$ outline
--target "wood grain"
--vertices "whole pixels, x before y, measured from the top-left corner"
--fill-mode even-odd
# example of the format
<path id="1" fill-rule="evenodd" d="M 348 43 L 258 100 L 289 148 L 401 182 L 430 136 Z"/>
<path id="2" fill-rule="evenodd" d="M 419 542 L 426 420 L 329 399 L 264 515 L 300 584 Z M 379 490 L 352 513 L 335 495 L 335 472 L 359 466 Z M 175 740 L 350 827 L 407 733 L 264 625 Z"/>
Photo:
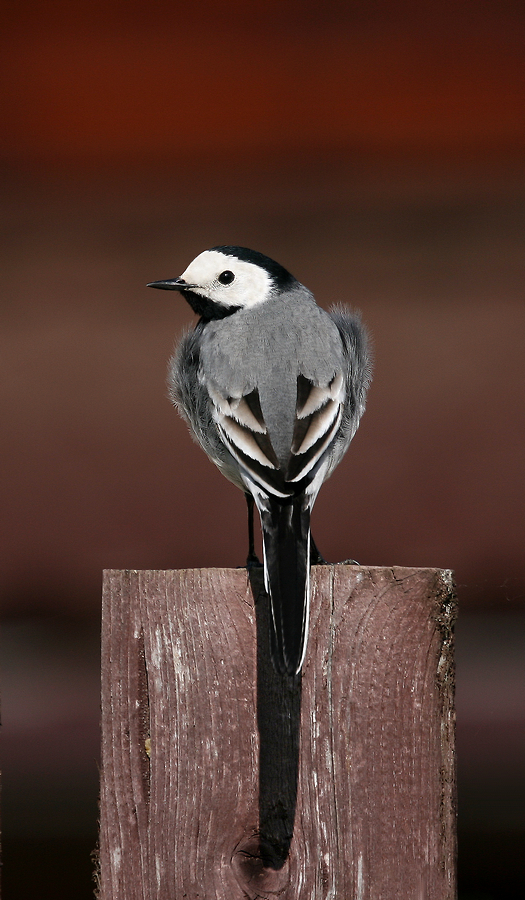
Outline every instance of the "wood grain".
<path id="1" fill-rule="evenodd" d="M 278 897 L 282 900 L 451 900 L 455 895 L 455 808 L 453 627 L 455 607 L 451 574 L 443 570 L 322 565 L 312 570 L 311 633 L 302 681 L 300 749 L 293 730 L 298 684 L 289 693 L 290 707 L 277 692 L 262 708 L 257 702 L 257 630 L 260 655 L 265 646 L 255 622 L 254 593 L 261 622 L 267 598 L 255 579 L 251 586 L 245 570 L 107 571 L 104 578 L 102 670 L 102 760 L 100 826 L 100 900 L 234 900 Z M 272 708 L 275 712 L 275 752 L 294 783 L 293 758 L 281 751 L 283 739 L 299 756 L 295 824 L 288 857 L 276 865 L 260 854 L 259 765 L 272 771 Z M 295 800 L 292 795 L 284 814 L 285 832 Z M 276 816 L 267 792 L 265 816 Z M 259 662 L 259 693 L 267 691 Z M 266 740 L 266 762 L 258 755 Z"/>

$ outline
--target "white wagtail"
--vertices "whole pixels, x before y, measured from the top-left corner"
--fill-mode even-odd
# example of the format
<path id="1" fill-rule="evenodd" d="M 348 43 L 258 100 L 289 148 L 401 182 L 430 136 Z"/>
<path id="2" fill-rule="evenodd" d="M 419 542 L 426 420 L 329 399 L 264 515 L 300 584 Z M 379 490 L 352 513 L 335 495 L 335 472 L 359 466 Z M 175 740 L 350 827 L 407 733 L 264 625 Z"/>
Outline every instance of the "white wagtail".
<path id="1" fill-rule="evenodd" d="M 253 539 L 253 502 L 258 508 L 262 526 L 265 586 L 271 601 L 271 649 L 274 666 L 279 673 L 298 674 L 304 661 L 308 631 L 310 563 L 323 561 L 310 537 L 310 514 L 320 487 L 342 458 L 358 426 L 371 376 L 371 360 L 367 335 L 357 315 L 344 308 L 332 308 L 328 314 L 316 304 L 313 294 L 280 265 L 259 252 L 236 246 L 218 246 L 200 253 L 179 278 L 150 283 L 150 287 L 179 291 L 200 318 L 194 330 L 184 335 L 169 366 L 169 393 L 203 449 L 224 475 L 246 494 L 249 517 L 249 564 L 256 561 Z"/>

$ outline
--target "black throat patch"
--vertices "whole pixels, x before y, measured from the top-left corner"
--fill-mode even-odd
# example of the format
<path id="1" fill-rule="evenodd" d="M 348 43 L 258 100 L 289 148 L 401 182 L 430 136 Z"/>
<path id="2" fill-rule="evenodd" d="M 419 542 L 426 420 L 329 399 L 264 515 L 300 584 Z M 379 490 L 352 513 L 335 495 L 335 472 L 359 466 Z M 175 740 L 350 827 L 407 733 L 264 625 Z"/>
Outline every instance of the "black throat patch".
<path id="1" fill-rule="evenodd" d="M 196 314 L 205 320 L 215 320 L 227 317 L 240 310 L 241 306 L 226 306 L 215 303 L 209 299 L 191 290 L 183 290 L 180 292 Z"/>

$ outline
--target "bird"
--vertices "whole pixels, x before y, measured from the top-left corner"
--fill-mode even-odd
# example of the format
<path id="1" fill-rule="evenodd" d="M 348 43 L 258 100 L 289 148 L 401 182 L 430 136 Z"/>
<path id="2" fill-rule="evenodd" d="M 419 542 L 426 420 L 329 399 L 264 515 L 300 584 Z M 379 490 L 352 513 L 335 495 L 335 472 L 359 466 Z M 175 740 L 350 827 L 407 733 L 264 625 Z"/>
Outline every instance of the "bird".
<path id="1" fill-rule="evenodd" d="M 327 311 L 318 305 L 312 293 L 284 267 L 263 253 L 238 246 L 223 245 L 202 251 L 179 277 L 149 283 L 148 287 L 179 292 L 199 318 L 194 328 L 184 333 L 170 361 L 168 376 L 169 395 L 198 443 L 224 476 L 244 492 L 248 507 L 249 549 L 247 567 L 259 563 L 254 549 L 253 510 L 256 505 L 261 521 L 265 589 L 270 599 L 270 652 L 275 671 L 281 675 L 299 675 L 304 662 L 308 636 L 311 564 L 324 562 L 310 534 L 310 517 L 319 489 L 345 454 L 361 419 L 372 374 L 371 341 L 358 313 L 338 304 Z"/>

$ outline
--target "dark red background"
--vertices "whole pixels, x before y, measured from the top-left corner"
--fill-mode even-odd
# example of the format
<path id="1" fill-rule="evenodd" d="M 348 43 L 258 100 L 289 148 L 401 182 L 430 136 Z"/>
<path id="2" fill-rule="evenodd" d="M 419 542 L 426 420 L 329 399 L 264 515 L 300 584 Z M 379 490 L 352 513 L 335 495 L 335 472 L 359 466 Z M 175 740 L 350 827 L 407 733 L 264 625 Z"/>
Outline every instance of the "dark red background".
<path id="1" fill-rule="evenodd" d="M 323 306 L 341 300 L 360 308 L 375 338 L 376 371 L 368 409 L 348 456 L 322 491 L 314 515 L 315 539 L 329 560 L 353 556 L 365 564 L 437 565 L 456 569 L 462 615 L 458 629 L 458 738 L 460 786 L 460 898 L 517 897 L 525 826 L 523 657 L 524 639 L 523 508 L 525 277 L 525 8 L 515 2 L 335 2 L 201 2 L 193 11 L 178 3 L 76 2 L 11 4 L 3 13 L 0 82 L 2 202 L 2 545 L 5 897 L 91 896 L 89 850 L 95 845 L 98 738 L 98 634 L 101 568 L 241 565 L 247 548 L 242 496 L 223 480 L 189 438 L 166 398 L 165 369 L 176 335 L 192 321 L 191 312 L 175 297 L 146 291 L 147 281 L 178 275 L 203 248 L 224 243 L 249 245 L 278 259 L 312 289 Z"/>

